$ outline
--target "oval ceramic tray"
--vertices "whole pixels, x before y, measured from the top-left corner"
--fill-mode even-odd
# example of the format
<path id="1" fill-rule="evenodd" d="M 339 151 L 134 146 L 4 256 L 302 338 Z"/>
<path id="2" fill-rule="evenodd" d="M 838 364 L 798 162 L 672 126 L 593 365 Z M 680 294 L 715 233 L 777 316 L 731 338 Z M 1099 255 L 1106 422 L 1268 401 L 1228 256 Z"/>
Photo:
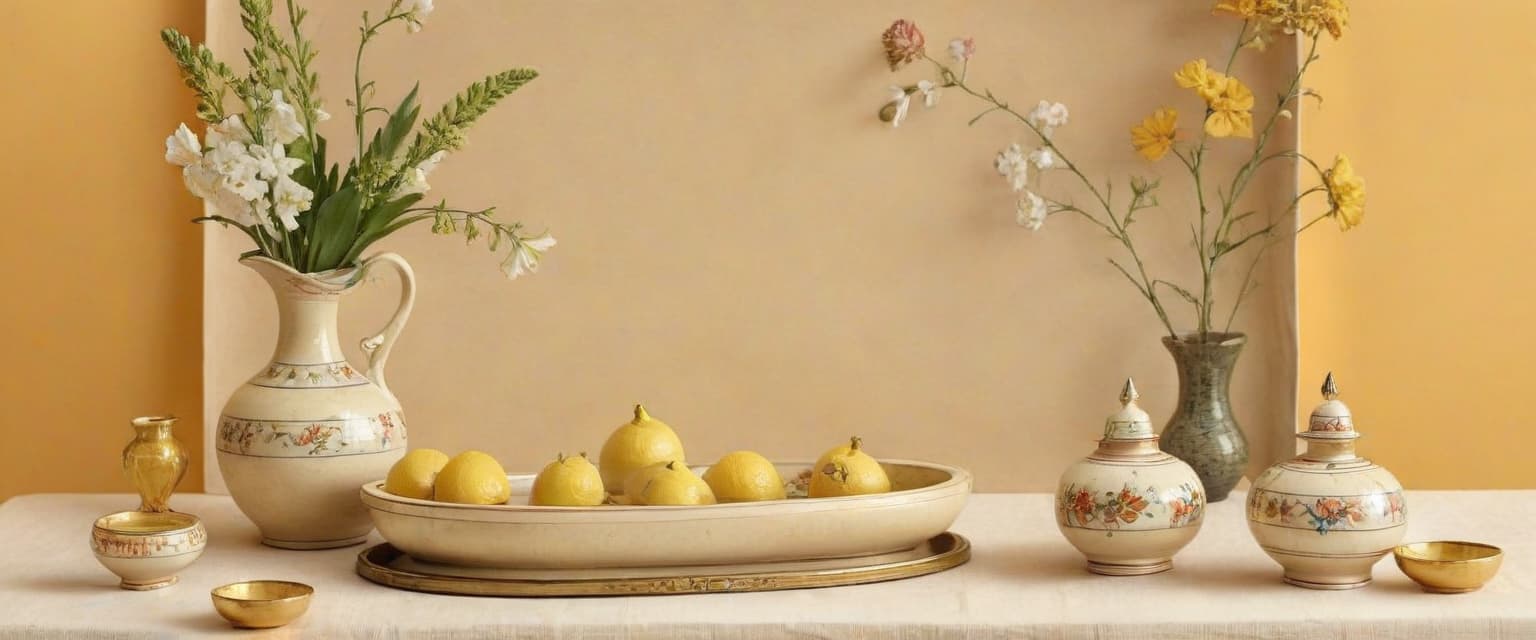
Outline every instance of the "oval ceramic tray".
<path id="1" fill-rule="evenodd" d="M 940 572 L 963 564 L 971 557 L 968 540 L 948 531 L 906 551 L 855 558 L 735 565 L 594 570 L 523 570 L 474 568 L 420 562 L 384 542 L 358 554 L 356 572 L 370 581 L 395 588 L 432 593 L 481 596 L 532 597 L 655 595 L 720 592 L 749 592 L 841 586 L 910 578 Z"/>
<path id="2" fill-rule="evenodd" d="M 883 464 L 892 482 L 892 492 L 871 495 L 693 506 L 642 506 L 554 507 L 526 505 L 533 475 L 511 476 L 513 493 L 508 505 L 463 505 L 405 498 L 384 492 L 380 481 L 363 486 L 362 497 L 381 535 L 396 548 L 418 560 L 441 564 L 508 569 L 576 569 L 741 564 L 865 556 L 908 550 L 946 531 L 961 511 L 972 487 L 970 474 L 961 469 L 927 462 L 887 461 Z M 784 478 L 794 478 L 811 467 L 811 462 L 775 464 Z"/>

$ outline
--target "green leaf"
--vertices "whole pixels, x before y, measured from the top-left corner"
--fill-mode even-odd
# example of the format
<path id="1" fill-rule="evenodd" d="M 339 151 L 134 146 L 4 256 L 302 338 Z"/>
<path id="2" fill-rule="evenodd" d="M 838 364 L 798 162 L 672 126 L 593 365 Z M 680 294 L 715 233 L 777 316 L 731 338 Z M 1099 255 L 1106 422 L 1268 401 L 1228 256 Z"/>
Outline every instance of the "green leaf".
<path id="1" fill-rule="evenodd" d="M 421 108 L 416 102 L 419 88 L 419 83 L 405 97 L 400 104 L 391 114 L 387 122 L 375 134 L 366 152 L 369 163 L 385 164 L 394 158 L 405 138 L 413 128 Z"/>
<path id="2" fill-rule="evenodd" d="M 376 205 L 363 215 L 363 221 L 355 239 L 343 259 L 342 264 L 354 263 L 370 245 L 386 236 L 393 231 L 392 223 L 402 215 L 412 206 L 422 199 L 423 194 L 410 194 L 398 199 Z"/>
<path id="3" fill-rule="evenodd" d="M 308 254 L 308 272 L 323 271 L 343 266 L 343 259 L 353 244 L 361 215 L 360 207 L 361 199 L 354 186 L 345 187 L 323 202 L 315 212 L 315 218 Z"/>

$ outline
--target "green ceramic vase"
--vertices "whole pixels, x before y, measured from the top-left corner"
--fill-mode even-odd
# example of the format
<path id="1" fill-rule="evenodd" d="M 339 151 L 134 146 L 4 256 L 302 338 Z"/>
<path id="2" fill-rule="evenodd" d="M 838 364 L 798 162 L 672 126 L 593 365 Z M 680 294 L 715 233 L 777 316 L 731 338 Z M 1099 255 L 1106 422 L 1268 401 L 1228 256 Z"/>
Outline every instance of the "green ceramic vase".
<path id="1" fill-rule="evenodd" d="M 1232 412 L 1229 396 L 1230 378 L 1246 340 L 1244 333 L 1213 333 L 1203 335 L 1185 334 L 1176 339 L 1165 336 L 1162 341 L 1173 357 L 1179 378 L 1179 393 L 1174 412 L 1161 435 L 1161 448 L 1192 466 L 1203 483 L 1209 503 L 1223 500 L 1242 477 L 1249 459 L 1247 440 Z"/>

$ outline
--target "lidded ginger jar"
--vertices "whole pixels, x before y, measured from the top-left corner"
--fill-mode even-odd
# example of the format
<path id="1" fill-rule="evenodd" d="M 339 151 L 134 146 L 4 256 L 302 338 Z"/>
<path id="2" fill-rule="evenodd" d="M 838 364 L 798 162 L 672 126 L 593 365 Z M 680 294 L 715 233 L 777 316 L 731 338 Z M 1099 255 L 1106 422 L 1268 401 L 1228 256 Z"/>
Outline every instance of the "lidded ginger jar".
<path id="1" fill-rule="evenodd" d="M 1246 506 L 1249 528 L 1262 549 L 1284 568 L 1284 580 L 1292 585 L 1316 589 L 1353 589 L 1369 584 L 1373 565 L 1402 541 L 1406 527 L 1406 510 L 1401 485 L 1388 470 L 1354 454 L 1357 437 L 1349 407 L 1337 399 L 1338 391 L 1330 372 L 1321 388 L 1325 400 L 1311 414 L 1307 430 L 1297 435 L 1307 443 L 1303 455 L 1265 470 L 1254 482 Z"/>
<path id="2" fill-rule="evenodd" d="M 1172 556 L 1195 537 L 1202 522 L 1207 498 L 1198 476 L 1188 464 L 1160 450 L 1149 415 L 1135 403 L 1138 396 L 1132 380 L 1127 380 L 1121 395 L 1122 408 L 1107 420 L 1097 451 L 1069 467 L 1061 478 L 1056 501 L 1056 519 L 1059 528 L 1068 541 L 1087 557 L 1089 572 L 1121 576 L 1153 574 L 1172 568 Z"/>

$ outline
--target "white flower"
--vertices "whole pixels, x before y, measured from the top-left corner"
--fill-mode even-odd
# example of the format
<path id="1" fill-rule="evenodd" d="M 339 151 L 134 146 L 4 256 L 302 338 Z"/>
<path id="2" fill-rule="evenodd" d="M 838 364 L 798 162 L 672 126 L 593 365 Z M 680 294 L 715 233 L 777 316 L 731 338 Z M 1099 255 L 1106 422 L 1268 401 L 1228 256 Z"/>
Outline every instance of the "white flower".
<path id="1" fill-rule="evenodd" d="M 222 176 L 211 168 L 205 161 L 186 166 L 183 170 L 183 177 L 185 186 L 194 196 L 206 199 L 212 196 L 219 186 Z"/>
<path id="2" fill-rule="evenodd" d="M 1026 190 L 1016 204 L 1016 220 L 1018 224 L 1032 231 L 1037 231 L 1042 227 L 1048 213 L 1046 204 L 1043 199 L 1032 192 Z"/>
<path id="3" fill-rule="evenodd" d="M 205 137 L 208 148 L 217 147 L 226 142 L 233 142 L 246 143 L 252 140 L 250 133 L 239 115 L 231 115 L 219 123 L 208 127 Z"/>
<path id="4" fill-rule="evenodd" d="M 205 160 L 210 168 L 220 176 L 220 186 L 237 194 L 245 200 L 250 201 L 266 194 L 268 187 L 267 183 L 260 179 L 260 167 L 258 161 L 248 153 L 244 144 L 237 142 L 225 142 L 205 153 Z"/>
<path id="5" fill-rule="evenodd" d="M 431 13 L 434 9 L 433 0 L 406 0 L 400 9 L 405 15 L 405 19 L 408 32 L 413 33 L 419 32 L 422 28 L 421 21 L 425 16 Z"/>
<path id="6" fill-rule="evenodd" d="M 290 175 L 304 163 L 301 159 L 286 157 L 284 146 L 280 144 L 274 144 L 269 148 L 256 145 L 248 145 L 247 150 L 256 162 L 259 176 L 267 181 L 281 176 L 285 177 Z"/>
<path id="7" fill-rule="evenodd" d="M 263 130 L 270 138 L 280 144 L 289 144 L 305 134 L 304 124 L 299 120 L 296 108 L 284 101 L 282 91 L 275 89 L 272 93 L 272 100 L 266 121 L 263 125 Z"/>
<path id="8" fill-rule="evenodd" d="M 1048 170 L 1056 167 L 1059 159 L 1057 155 L 1050 149 L 1046 147 L 1042 147 L 1031 151 L 1028 157 L 1031 163 L 1039 170 Z"/>
<path id="9" fill-rule="evenodd" d="M 556 240 L 547 233 L 533 238 L 519 239 L 515 248 L 502 265 L 509 279 L 515 279 L 520 276 L 535 273 L 545 252 L 556 244 Z"/>
<path id="10" fill-rule="evenodd" d="M 917 83 L 917 88 L 924 96 L 924 103 L 926 108 L 931 108 L 936 105 L 940 97 L 940 88 L 930 81 L 926 80 L 922 80 Z"/>
<path id="11" fill-rule="evenodd" d="M 247 223 L 259 223 L 270 228 L 270 222 L 266 217 L 253 214 L 251 203 L 239 195 L 224 187 L 218 187 L 205 201 L 213 210 L 214 214 L 240 222 Z"/>
<path id="12" fill-rule="evenodd" d="M 1028 176 L 1028 166 L 1025 155 L 1018 144 L 1014 143 L 998 154 L 995 160 L 995 165 L 998 173 L 1008 179 L 1014 192 L 1022 191 L 1026 187 Z"/>
<path id="13" fill-rule="evenodd" d="M 312 117 L 314 122 L 323 122 L 329 120 L 332 116 L 327 112 L 318 106 L 314 109 Z"/>
<path id="14" fill-rule="evenodd" d="M 188 167 L 200 162 L 202 157 L 202 149 L 196 136 L 183 122 L 173 134 L 166 139 L 166 149 L 165 158 L 168 163 L 183 167 Z"/>
<path id="15" fill-rule="evenodd" d="M 956 38 L 951 40 L 948 45 L 948 49 L 951 57 L 957 62 L 964 62 L 969 60 L 974 54 L 975 50 L 974 39 L 970 37 L 965 38 Z"/>
<path id="16" fill-rule="evenodd" d="M 403 180 L 401 184 L 395 191 L 392 197 L 397 198 L 407 195 L 427 192 L 431 188 L 427 181 L 427 177 L 431 174 L 446 155 L 446 151 L 438 151 L 411 168 L 403 172 Z"/>
<path id="17" fill-rule="evenodd" d="M 280 176 L 275 184 L 273 192 L 274 202 L 274 213 L 282 222 L 284 227 L 290 231 L 298 228 L 297 215 L 301 212 L 309 209 L 312 203 L 313 192 L 308 188 L 286 176 Z"/>
<path id="18" fill-rule="evenodd" d="M 906 117 L 910 104 L 910 95 L 905 88 L 897 86 L 891 86 L 890 91 L 891 101 L 888 105 L 894 105 L 895 109 L 894 114 L 890 121 L 893 128 L 899 126 L 902 120 Z"/>
<path id="19" fill-rule="evenodd" d="M 1069 116 L 1067 107 L 1061 103 L 1053 103 L 1043 100 L 1026 116 L 1029 122 L 1041 131 L 1044 136 L 1050 137 L 1054 128 L 1067 124 Z"/>

